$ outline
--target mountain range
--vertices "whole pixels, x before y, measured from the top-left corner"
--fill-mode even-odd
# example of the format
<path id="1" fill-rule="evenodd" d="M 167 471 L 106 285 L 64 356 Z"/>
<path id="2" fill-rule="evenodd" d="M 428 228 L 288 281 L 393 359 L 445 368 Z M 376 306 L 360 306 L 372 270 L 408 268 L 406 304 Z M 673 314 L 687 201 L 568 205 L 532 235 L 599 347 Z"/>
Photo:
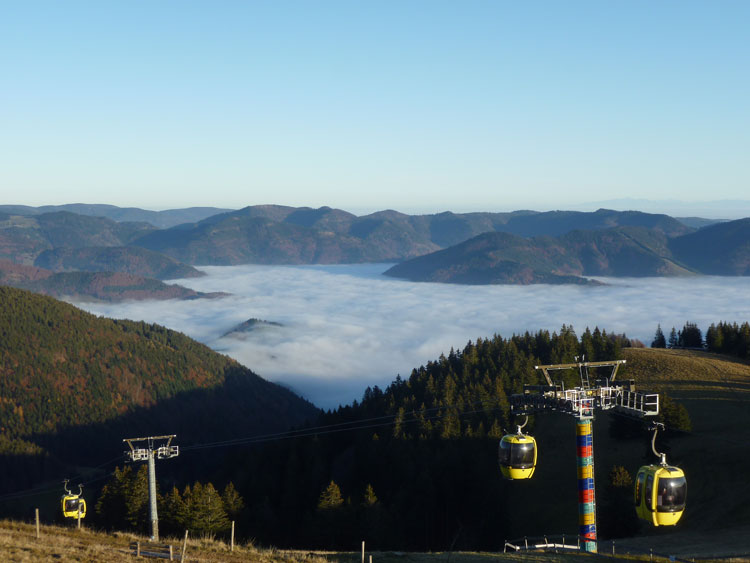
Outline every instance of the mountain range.
<path id="1" fill-rule="evenodd" d="M 123 208 L 111 205 L 99 204 L 78 204 L 50 205 L 35 207 L 20 205 L 0 205 L 0 212 L 10 215 L 33 216 L 55 212 L 65 211 L 80 215 L 106 218 L 120 222 L 146 222 L 157 228 L 168 228 L 180 224 L 198 221 L 219 213 L 231 210 L 211 207 L 196 207 L 158 211 L 148 210 L 137 208 Z"/>
<path id="2" fill-rule="evenodd" d="M 31 272 L 23 287 L 47 286 L 46 293 L 63 296 L 62 289 L 76 295 L 87 295 L 106 278 L 101 272 L 122 274 L 108 284 L 107 299 L 124 299 L 134 295 L 188 298 L 203 297 L 195 292 L 166 291 L 155 281 L 200 276 L 201 272 L 192 266 L 254 264 L 327 264 L 377 262 L 398 262 L 387 274 L 412 280 L 458 283 L 592 283 L 587 276 L 652 276 L 696 274 L 746 275 L 748 271 L 748 220 L 721 222 L 692 218 L 684 221 L 662 214 L 600 209 L 594 212 L 568 211 L 537 212 L 525 210 L 503 213 L 442 213 L 427 215 L 407 215 L 390 209 L 362 216 L 325 206 L 317 209 L 270 205 L 252 206 L 233 211 L 210 208 L 196 208 L 159 212 L 94 205 L 73 204 L 50 209 L 0 205 L 0 258 L 16 264 L 46 269 L 59 277 Z M 22 276 L 19 269 L 9 275 L 7 263 L 0 271 L 7 284 Z M 197 220 L 171 225 L 183 217 Z M 86 272 L 91 275 L 72 276 L 73 272 Z M 100 291 L 94 298 L 104 298 Z"/>

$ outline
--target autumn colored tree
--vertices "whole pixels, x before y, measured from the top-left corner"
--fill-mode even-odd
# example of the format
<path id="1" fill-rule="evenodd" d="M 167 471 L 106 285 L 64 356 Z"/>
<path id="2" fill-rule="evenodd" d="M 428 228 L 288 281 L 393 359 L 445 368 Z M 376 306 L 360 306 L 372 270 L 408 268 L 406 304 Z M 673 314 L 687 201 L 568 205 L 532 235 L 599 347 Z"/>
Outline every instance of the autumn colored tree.
<path id="1" fill-rule="evenodd" d="M 344 502 L 339 486 L 332 480 L 327 487 L 323 491 L 320 496 L 317 507 L 319 511 L 334 510 L 340 508 Z"/>

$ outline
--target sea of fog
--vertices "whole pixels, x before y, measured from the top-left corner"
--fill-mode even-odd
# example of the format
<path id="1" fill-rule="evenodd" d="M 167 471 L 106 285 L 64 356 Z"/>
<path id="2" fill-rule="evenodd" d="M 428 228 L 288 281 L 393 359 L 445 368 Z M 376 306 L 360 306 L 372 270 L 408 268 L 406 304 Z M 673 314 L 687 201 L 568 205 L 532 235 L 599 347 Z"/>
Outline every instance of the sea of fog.
<path id="1" fill-rule="evenodd" d="M 322 408 L 334 408 L 360 398 L 367 385 L 385 387 L 399 374 L 406 378 L 412 369 L 479 338 L 541 330 L 557 331 L 564 324 L 573 326 L 578 333 L 596 326 L 650 343 L 659 322 L 667 335 L 673 326 L 679 329 L 688 321 L 697 323 L 703 331 L 713 322 L 750 320 L 750 278 L 711 277 L 599 279 L 609 285 L 596 287 L 545 285 L 469 286 L 401 281 L 382 276 L 388 264 L 323 266 L 264 266 L 202 267 L 207 277 L 173 281 L 199 291 L 232 293 L 227 298 L 211 299 L 131 302 L 112 304 L 75 302 L 77 306 L 101 316 L 150 321 L 178 330 L 241 362 L 266 379 L 284 384 Z M 237 325 L 253 317 L 281 325 L 258 325 L 251 331 L 238 335 L 224 336 Z"/>

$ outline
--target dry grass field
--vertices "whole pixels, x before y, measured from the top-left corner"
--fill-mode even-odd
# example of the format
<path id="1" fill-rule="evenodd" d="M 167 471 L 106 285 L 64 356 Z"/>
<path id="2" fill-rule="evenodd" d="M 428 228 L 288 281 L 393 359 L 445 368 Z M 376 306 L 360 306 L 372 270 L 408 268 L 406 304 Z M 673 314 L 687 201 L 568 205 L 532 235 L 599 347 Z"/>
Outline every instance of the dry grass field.
<path id="1" fill-rule="evenodd" d="M 130 546 L 136 539 L 145 542 L 145 538 L 126 533 L 108 534 L 87 529 L 42 525 L 39 540 L 33 524 L 10 521 L 0 521 L 0 561 L 27 563 L 46 561 L 75 562 L 132 562 L 137 560 Z M 200 563 L 361 563 L 361 552 L 338 553 L 334 552 L 310 552 L 257 548 L 251 545 L 236 545 L 232 553 L 225 542 L 206 539 L 188 539 L 185 561 Z M 485 563 L 498 562 L 593 561 L 592 557 L 581 554 L 528 553 L 524 554 L 462 553 L 408 553 L 392 552 L 367 554 L 366 562 L 372 554 L 373 563 Z M 173 543 L 176 556 L 180 553 L 182 542 L 179 538 L 167 539 L 162 543 Z"/>
<path id="2" fill-rule="evenodd" d="M 688 481 L 688 506 L 683 519 L 674 530 L 646 530 L 641 537 L 627 539 L 628 543 L 637 546 L 658 546 L 682 556 L 741 555 L 744 560 L 750 560 L 750 364 L 739 359 L 699 351 L 643 349 L 626 349 L 627 368 L 624 377 L 633 378 L 641 388 L 667 393 L 687 408 L 692 422 L 692 431 L 672 439 L 672 449 L 667 460 L 684 468 Z"/>
<path id="3" fill-rule="evenodd" d="M 656 391 L 668 391 L 671 396 L 680 399 L 736 400 L 750 402 L 750 365 L 738 359 L 700 351 L 639 348 L 624 349 L 627 366 L 624 377 L 634 377 L 638 383 Z"/>
<path id="4" fill-rule="evenodd" d="M 0 560 L 24 563 L 45 561 L 84 562 L 131 562 L 136 559 L 130 547 L 131 543 L 138 540 L 145 542 L 146 538 L 127 533 L 107 534 L 86 529 L 78 530 L 72 527 L 42 526 L 39 540 L 36 536 L 34 524 L 2 521 L 0 525 Z M 331 560 L 322 555 L 279 551 L 271 549 L 257 549 L 251 545 L 238 545 L 232 553 L 225 543 L 212 540 L 188 539 L 185 561 L 212 563 L 224 562 L 229 563 L 251 561 L 261 563 L 324 563 Z M 181 553 L 182 540 L 171 538 L 161 543 L 173 543 L 175 555 Z"/>

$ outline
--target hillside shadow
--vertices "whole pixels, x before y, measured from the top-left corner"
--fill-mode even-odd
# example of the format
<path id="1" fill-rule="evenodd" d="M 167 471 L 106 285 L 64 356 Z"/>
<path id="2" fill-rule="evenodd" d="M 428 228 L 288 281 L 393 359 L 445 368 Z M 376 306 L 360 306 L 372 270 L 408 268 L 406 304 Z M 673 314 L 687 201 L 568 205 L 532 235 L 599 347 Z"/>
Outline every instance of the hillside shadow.
<path id="1" fill-rule="evenodd" d="M 311 403 L 284 389 L 242 369 L 232 367 L 226 370 L 223 384 L 207 389 L 198 389 L 179 393 L 152 406 L 134 408 L 122 415 L 104 422 L 65 428 L 55 433 L 38 434 L 29 438 L 65 463 L 76 466 L 96 466 L 123 453 L 128 448 L 122 439 L 176 434 L 175 444 L 186 447 L 282 432 L 316 417 L 320 411 Z"/>

